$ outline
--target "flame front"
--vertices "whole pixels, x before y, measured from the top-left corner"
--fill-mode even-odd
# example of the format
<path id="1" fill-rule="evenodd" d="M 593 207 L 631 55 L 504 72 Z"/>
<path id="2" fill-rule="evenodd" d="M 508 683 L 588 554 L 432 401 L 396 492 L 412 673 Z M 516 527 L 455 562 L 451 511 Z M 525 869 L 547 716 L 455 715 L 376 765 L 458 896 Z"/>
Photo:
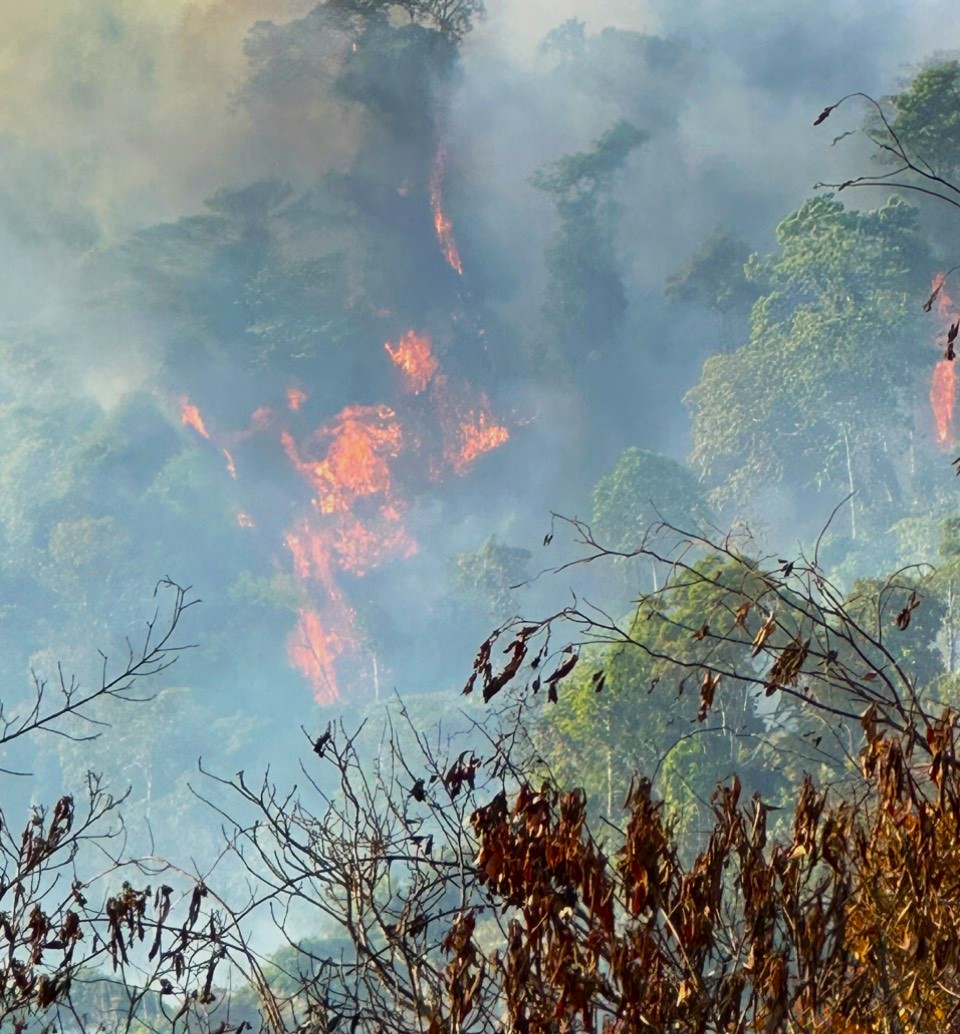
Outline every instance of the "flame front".
<path id="1" fill-rule="evenodd" d="M 298 624 L 287 639 L 287 651 L 291 664 L 303 673 L 312 685 L 316 701 L 321 704 L 333 704 L 340 696 L 336 676 L 336 661 L 344 647 L 335 634 L 327 631 L 316 611 L 302 608 L 298 613 Z"/>
<path id="2" fill-rule="evenodd" d="M 431 173 L 430 188 L 430 196 L 436 234 L 447 263 L 462 277 L 463 273 L 462 264 L 454 236 L 452 223 L 443 210 L 442 187 L 445 168 L 445 151 L 441 146 L 436 153 Z"/>
<path id="3" fill-rule="evenodd" d="M 405 389 L 408 393 L 419 394 L 424 391 L 437 371 L 438 363 L 432 352 L 429 338 L 409 330 L 394 347 L 386 342 L 385 348 L 394 364 L 401 370 Z"/>

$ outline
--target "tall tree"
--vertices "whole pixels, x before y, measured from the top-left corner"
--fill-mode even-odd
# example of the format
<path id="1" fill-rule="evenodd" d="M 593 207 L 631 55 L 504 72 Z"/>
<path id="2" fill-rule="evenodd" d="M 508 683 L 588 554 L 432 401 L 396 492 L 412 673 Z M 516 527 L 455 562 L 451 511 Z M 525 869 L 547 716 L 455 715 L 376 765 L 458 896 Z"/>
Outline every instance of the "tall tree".
<path id="1" fill-rule="evenodd" d="M 622 120 L 600 137 L 590 150 L 570 154 L 539 170 L 530 181 L 534 187 L 552 197 L 560 223 L 545 257 L 549 280 L 544 316 L 561 355 L 575 369 L 585 361 L 596 361 L 609 355 L 622 325 L 627 302 L 615 245 L 610 192 L 615 176 L 630 155 L 646 138 L 645 132 Z"/>
<path id="2" fill-rule="evenodd" d="M 779 252 L 763 262 L 756 261 L 751 272 L 768 286 L 753 308 L 749 342 L 732 353 L 709 358 L 700 381 L 686 397 L 692 414 L 693 462 L 709 488 L 714 502 L 740 512 L 756 508 L 764 493 L 792 486 L 807 493 L 821 491 L 834 502 L 855 491 L 849 511 L 851 537 L 889 525 L 901 504 L 909 475 L 906 459 L 913 436 L 917 398 L 925 400 L 929 363 L 918 360 L 918 346 L 932 337 L 916 299 L 925 296 L 930 268 L 927 248 L 918 230 L 916 210 L 896 197 L 874 211 L 852 211 L 825 194 L 807 202 L 776 229 Z"/>

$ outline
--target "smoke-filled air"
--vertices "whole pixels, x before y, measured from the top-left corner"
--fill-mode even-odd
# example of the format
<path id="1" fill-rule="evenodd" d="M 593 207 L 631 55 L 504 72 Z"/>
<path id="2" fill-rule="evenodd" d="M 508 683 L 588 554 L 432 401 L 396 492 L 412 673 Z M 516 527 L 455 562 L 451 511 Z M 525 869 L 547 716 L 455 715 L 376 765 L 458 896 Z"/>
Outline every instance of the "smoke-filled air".
<path id="1" fill-rule="evenodd" d="M 937 1033 L 960 1029 L 960 752 L 960 449 L 955 378 L 960 302 L 960 8 L 943 0 L 676 2 L 661 0 L 7 0 L 0 49 L 0 852 L 0 1018 L 9 1031 L 325 1034 Z"/>

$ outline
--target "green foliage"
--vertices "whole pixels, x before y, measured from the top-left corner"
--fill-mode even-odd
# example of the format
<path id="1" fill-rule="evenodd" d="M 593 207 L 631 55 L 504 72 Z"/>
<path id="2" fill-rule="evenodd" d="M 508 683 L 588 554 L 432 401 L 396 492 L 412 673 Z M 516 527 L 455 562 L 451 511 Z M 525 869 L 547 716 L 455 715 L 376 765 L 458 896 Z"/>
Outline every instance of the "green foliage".
<path id="1" fill-rule="evenodd" d="M 501 621 L 510 616 L 515 605 L 515 588 L 529 577 L 527 565 L 531 555 L 528 550 L 509 546 L 500 542 L 496 536 L 490 536 L 479 549 L 458 554 L 452 561 L 452 591 L 467 605 L 482 611 L 487 620 Z"/>
<path id="2" fill-rule="evenodd" d="M 917 210 L 895 198 L 874 211 L 849 211 L 829 195 L 811 199 L 777 228 L 779 252 L 764 262 L 752 260 L 749 274 L 767 286 L 752 310 L 750 342 L 730 354 L 709 358 L 699 384 L 686 396 L 693 418 L 693 461 L 717 504 L 747 510 L 762 492 L 781 485 L 825 491 L 833 501 L 854 490 L 858 493 L 850 510 L 853 537 L 867 529 L 887 526 L 904 497 L 907 473 L 899 459 L 907 454 L 914 430 L 915 399 L 921 392 L 909 344 L 929 338 L 930 330 L 915 299 L 923 296 L 928 254 L 917 227 Z"/>
<path id="3" fill-rule="evenodd" d="M 748 277 L 745 268 L 750 257 L 750 248 L 736 234 L 718 229 L 685 264 L 679 271 L 668 278 L 665 290 L 666 298 L 683 305 L 693 304 L 707 309 L 719 319 L 721 346 L 727 348 L 736 343 L 735 338 L 747 333 L 747 317 L 764 286 Z"/>
<path id="4" fill-rule="evenodd" d="M 885 99 L 893 114 L 891 125 L 902 144 L 936 174 L 955 183 L 960 177 L 960 62 L 954 59 L 935 59 L 924 66 L 901 91 Z M 873 135 L 886 142 L 886 130 L 874 120 L 867 125 Z M 893 155 L 881 151 L 878 159 L 888 164 L 895 160 Z"/>
<path id="5" fill-rule="evenodd" d="M 663 521 L 689 533 L 695 533 L 709 517 L 709 509 L 695 475 L 685 466 L 659 453 L 632 447 L 621 455 L 614 469 L 594 485 L 592 527 L 603 545 L 614 551 L 628 552 L 637 548 L 646 530 L 659 521 Z"/>
<path id="6" fill-rule="evenodd" d="M 647 531 L 663 522 L 679 529 L 672 538 L 679 542 L 685 534 L 696 534 L 712 517 L 704 494 L 694 475 L 688 468 L 661 454 L 631 447 L 622 454 L 613 470 L 597 482 L 593 490 L 592 531 L 601 545 L 614 552 L 628 554 L 639 548 Z M 611 591 L 624 591 L 629 599 L 634 597 L 640 585 L 645 585 L 652 579 L 651 589 L 664 578 L 670 567 L 647 558 L 617 557 L 610 587 Z"/>
<path id="7" fill-rule="evenodd" d="M 608 193 L 616 173 L 647 135 L 624 120 L 603 135 L 591 150 L 568 155 L 538 171 L 531 179 L 532 186 L 552 196 L 561 223 L 545 255 L 549 281 L 544 315 L 563 357 L 577 364 L 586 356 L 600 356 L 611 346 L 621 325 L 626 307 L 626 297 L 616 253 Z"/>
<path id="8" fill-rule="evenodd" d="M 544 712 L 540 747 L 562 785 L 581 785 L 586 789 L 592 809 L 613 816 L 637 773 L 652 779 L 676 817 L 678 831 L 692 838 L 709 816 L 709 799 L 715 784 L 736 771 L 745 785 L 776 797 L 781 788 L 780 767 L 765 748 L 768 718 L 758 710 L 756 693 L 747 685 L 720 685 L 710 713 L 700 722 L 697 715 L 699 628 L 725 628 L 733 623 L 733 601 L 765 593 L 766 582 L 761 572 L 745 574 L 744 565 L 711 554 L 692 565 L 693 577 L 678 576 L 643 602 L 626 631 L 627 642 L 585 654 L 573 675 L 560 686 L 557 703 Z M 737 669 L 743 645 L 734 635 L 712 653 L 712 664 Z"/>
<path id="9" fill-rule="evenodd" d="M 571 204 L 586 196 L 593 196 L 611 183 L 613 177 L 633 151 L 647 139 L 647 134 L 622 119 L 596 141 L 592 150 L 574 153 L 561 158 L 535 173 L 530 182 L 537 189 L 556 196 L 560 205 Z"/>

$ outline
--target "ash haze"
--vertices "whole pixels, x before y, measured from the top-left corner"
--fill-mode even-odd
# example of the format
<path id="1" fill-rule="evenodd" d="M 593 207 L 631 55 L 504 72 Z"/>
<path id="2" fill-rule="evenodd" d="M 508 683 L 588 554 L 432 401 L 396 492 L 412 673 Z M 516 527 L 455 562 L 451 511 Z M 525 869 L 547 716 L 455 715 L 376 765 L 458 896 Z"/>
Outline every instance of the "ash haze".
<path id="1" fill-rule="evenodd" d="M 803 293 L 786 261 L 777 265 L 777 227 L 812 198 L 814 182 L 846 179 L 874 166 L 864 137 L 830 140 L 863 124 L 864 109 L 846 105 L 823 127 L 811 126 L 822 107 L 853 91 L 894 94 L 928 61 L 960 48 L 960 9 L 940 0 L 848 3 L 488 0 L 487 15 L 457 44 L 400 17 L 349 21 L 308 0 L 59 0 L 33 5 L 6 0 L 0 55 L 0 420 L 0 539 L 8 601 L 0 615 L 4 682 L 26 688 L 30 670 L 49 677 L 59 661 L 88 678 L 97 646 L 115 651 L 151 611 L 153 584 L 167 574 L 202 597 L 184 635 L 198 646 L 160 678 L 158 702 L 141 706 L 124 746 L 47 743 L 35 767 L 50 788 L 77 781 L 93 766 L 126 785 L 156 833 L 199 820 L 184 775 L 200 754 L 231 771 L 286 764 L 299 747 L 299 726 L 363 711 L 392 694 L 439 694 L 449 709 L 486 631 L 514 614 L 562 606 L 572 585 L 624 608 L 638 589 L 628 578 L 531 577 L 575 553 L 561 537 L 545 548 L 553 511 L 606 519 L 611 533 L 677 502 L 676 521 L 696 512 L 718 528 L 749 519 L 772 550 L 792 549 L 815 534 L 854 478 L 857 458 L 786 400 L 771 404 L 770 426 L 789 443 L 805 432 L 797 484 L 759 447 L 744 461 L 740 441 L 709 456 L 692 418 L 707 359 L 731 362 L 752 339 L 750 305 L 767 314 Z M 835 567 L 845 579 L 935 554 L 931 529 L 950 505 L 933 485 L 945 459 L 933 443 L 927 384 L 941 326 L 902 324 L 896 346 L 918 357 L 898 386 L 898 407 L 910 416 L 895 436 L 871 425 L 858 478 L 894 467 L 884 499 L 860 491 L 857 529 L 874 528 L 876 553 L 855 534 L 833 543 Z M 898 207 L 876 220 L 914 263 L 876 304 L 887 315 L 895 303 L 948 264 L 935 210 L 920 211 L 921 234 Z M 664 289 L 719 232 L 731 237 L 722 305 L 691 288 Z M 657 471 L 636 484 L 627 525 L 595 509 L 594 489 L 630 449 L 625 470 Z M 134 735 L 154 723 L 165 740 L 147 757 Z M 850 212 L 867 212 L 887 200 L 882 192 L 850 196 Z M 867 222 L 850 233 L 887 240 Z M 794 366 L 766 374 L 773 388 Z"/>

